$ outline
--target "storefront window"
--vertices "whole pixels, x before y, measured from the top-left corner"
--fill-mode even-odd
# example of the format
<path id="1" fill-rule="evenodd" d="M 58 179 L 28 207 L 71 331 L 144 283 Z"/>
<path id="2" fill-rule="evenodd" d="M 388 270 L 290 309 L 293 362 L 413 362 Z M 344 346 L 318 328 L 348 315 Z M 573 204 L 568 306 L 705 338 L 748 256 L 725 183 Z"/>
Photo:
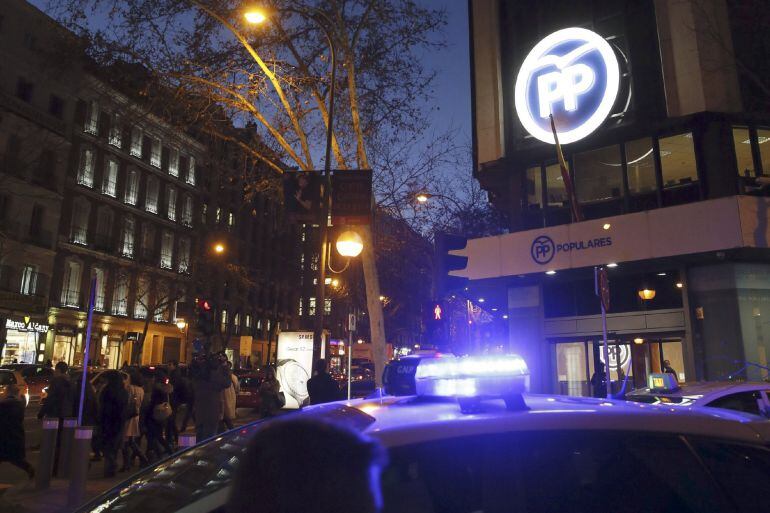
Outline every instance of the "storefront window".
<path id="1" fill-rule="evenodd" d="M 751 177 L 755 176 L 755 167 L 753 161 L 750 137 L 750 131 L 746 128 L 733 128 L 733 138 L 737 164 L 737 171 L 739 176 L 746 177 Z"/>
<path id="2" fill-rule="evenodd" d="M 770 175 L 770 130 L 762 129 L 757 130 L 759 149 L 760 147 L 760 154 L 762 165 L 763 175 Z"/>
<path id="3" fill-rule="evenodd" d="M 567 196 L 559 164 L 554 164 L 546 167 L 546 176 L 547 196 L 548 206 L 553 207 L 560 207 L 567 206 Z"/>
<path id="4" fill-rule="evenodd" d="M 670 137 L 659 139 L 663 186 L 665 188 L 674 188 L 687 185 L 697 181 L 697 169 L 694 151 L 692 133 L 688 133 Z"/>
<path id="5" fill-rule="evenodd" d="M 555 345 L 558 387 L 558 393 L 563 395 L 578 396 L 590 396 L 589 377 L 587 372 L 586 351 L 585 342 L 577 342 L 559 343 Z"/>
<path id="6" fill-rule="evenodd" d="M 6 333 L 6 342 L 3 348 L 1 361 L 2 365 L 14 363 L 27 363 L 31 364 L 36 363 L 35 359 L 39 334 L 33 331 L 27 332 L 8 329 Z"/>
<path id="7" fill-rule="evenodd" d="M 618 146 L 612 146 L 574 155 L 574 168 L 577 197 L 580 202 L 586 202 L 599 201 L 622 197 L 622 170 L 620 150 Z"/>
<path id="8" fill-rule="evenodd" d="M 625 149 L 629 190 L 631 194 L 635 194 L 654 193 L 656 188 L 652 139 L 648 138 L 627 142 L 625 145 Z"/>
<path id="9" fill-rule="evenodd" d="M 530 209 L 536 208 L 538 209 L 542 208 L 542 191 L 541 168 L 538 166 L 526 170 L 527 204 Z"/>

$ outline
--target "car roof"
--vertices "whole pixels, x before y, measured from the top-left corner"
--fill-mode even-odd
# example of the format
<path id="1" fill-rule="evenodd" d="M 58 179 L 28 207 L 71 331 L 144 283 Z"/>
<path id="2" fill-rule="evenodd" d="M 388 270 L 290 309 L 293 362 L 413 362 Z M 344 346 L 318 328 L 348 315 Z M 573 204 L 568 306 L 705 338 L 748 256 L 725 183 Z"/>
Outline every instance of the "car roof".
<path id="1" fill-rule="evenodd" d="M 717 381 L 713 382 L 695 382 L 683 384 L 678 389 L 670 391 L 658 391 L 645 388 L 631 392 L 627 395 L 629 396 L 689 397 L 687 398 L 707 400 L 712 396 L 716 397 L 731 393 L 746 391 L 761 390 L 770 390 L 770 383 L 762 382 L 744 382 L 722 381 Z"/>

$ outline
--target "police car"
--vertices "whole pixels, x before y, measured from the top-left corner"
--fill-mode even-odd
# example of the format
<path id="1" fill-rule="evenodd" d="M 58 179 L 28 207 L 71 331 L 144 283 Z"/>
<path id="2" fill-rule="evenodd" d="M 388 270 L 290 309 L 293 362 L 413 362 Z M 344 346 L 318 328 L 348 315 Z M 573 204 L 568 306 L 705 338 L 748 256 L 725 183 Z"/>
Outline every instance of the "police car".
<path id="1" fill-rule="evenodd" d="M 414 373 L 414 395 L 381 397 L 307 407 L 294 415 L 340 423 L 380 441 L 388 450 L 389 464 L 381 476 L 385 512 L 465 513 L 528 512 L 644 512 L 648 511 L 705 512 L 767 512 L 767 484 L 770 480 L 770 450 L 758 432 L 741 415 L 715 409 L 720 415 L 639 403 L 525 393 L 529 376 L 524 360 L 515 356 L 478 357 L 420 359 Z M 259 422 L 220 435 L 144 470 L 79 510 L 88 513 L 137 512 L 224 513 L 232 479 L 251 437 L 263 425 Z"/>
<path id="2" fill-rule="evenodd" d="M 674 376 L 668 373 L 656 374 L 649 375 L 647 388 L 633 391 L 625 396 L 626 400 L 654 404 L 674 405 L 678 407 L 695 408 L 703 407 L 727 409 L 753 415 L 758 418 L 766 419 L 770 417 L 770 383 L 762 382 L 698 382 L 679 385 Z"/>

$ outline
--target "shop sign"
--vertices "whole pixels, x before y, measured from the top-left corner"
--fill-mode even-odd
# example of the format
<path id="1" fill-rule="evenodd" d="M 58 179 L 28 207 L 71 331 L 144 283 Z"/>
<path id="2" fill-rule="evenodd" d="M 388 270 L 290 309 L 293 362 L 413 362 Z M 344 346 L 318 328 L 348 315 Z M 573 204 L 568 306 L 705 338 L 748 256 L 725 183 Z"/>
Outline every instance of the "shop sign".
<path id="1" fill-rule="evenodd" d="M 26 332 L 47 333 L 49 330 L 49 325 L 30 321 L 27 322 L 8 319 L 6 321 L 6 329 L 19 331 L 22 332 Z"/>
<path id="2" fill-rule="evenodd" d="M 56 325 L 55 328 L 56 333 L 60 335 L 70 336 L 74 336 L 76 333 L 76 328 L 73 326 L 60 325 Z"/>
<path id="3" fill-rule="evenodd" d="M 612 48 L 602 36 L 583 28 L 566 28 L 550 34 L 538 43 L 526 57 L 519 71 L 515 85 L 515 108 L 522 125 L 532 136 L 546 143 L 555 143 L 548 116 L 553 115 L 560 143 L 566 144 L 580 140 L 598 128 L 611 112 L 619 90 L 620 74 L 618 61 Z"/>

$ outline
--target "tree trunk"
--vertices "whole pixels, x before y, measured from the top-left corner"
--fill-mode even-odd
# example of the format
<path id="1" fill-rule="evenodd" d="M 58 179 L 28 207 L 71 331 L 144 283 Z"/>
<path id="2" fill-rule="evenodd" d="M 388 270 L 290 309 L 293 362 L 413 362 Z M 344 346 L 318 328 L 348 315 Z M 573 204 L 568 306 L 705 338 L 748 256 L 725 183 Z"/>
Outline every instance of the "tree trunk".
<path id="1" fill-rule="evenodd" d="M 384 327 L 384 322 L 378 277 L 372 233 L 372 225 L 360 228 L 359 233 L 363 240 L 364 248 L 362 254 L 362 264 L 366 289 L 367 308 L 368 312 L 375 371 L 375 382 L 378 387 L 382 386 L 382 375 L 387 359 L 387 345 Z"/>

